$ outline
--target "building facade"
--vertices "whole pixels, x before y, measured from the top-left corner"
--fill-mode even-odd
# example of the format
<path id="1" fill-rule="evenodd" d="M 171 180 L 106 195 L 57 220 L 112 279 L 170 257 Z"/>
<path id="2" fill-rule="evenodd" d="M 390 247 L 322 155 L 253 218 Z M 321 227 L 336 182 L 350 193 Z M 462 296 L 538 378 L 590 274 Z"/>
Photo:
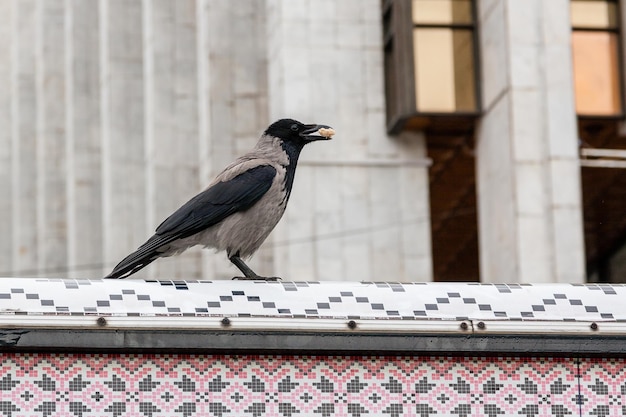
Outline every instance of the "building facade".
<path id="1" fill-rule="evenodd" d="M 79 0 L 0 0 L 0 201 L 0 275 L 99 278 L 150 235 L 162 219 L 204 187 L 232 159 L 251 148 L 270 121 L 283 117 L 332 125 L 338 133 L 331 143 L 311 145 L 303 153 L 289 207 L 281 223 L 251 262 L 253 269 L 289 280 L 555 282 L 618 281 L 626 228 L 623 201 L 626 178 L 617 155 L 622 147 L 623 85 L 620 3 L 607 0 L 508 0 L 294 0 L 83 1 Z M 153 264 L 137 277 L 227 279 L 237 274 L 224 255 L 198 249 Z"/>

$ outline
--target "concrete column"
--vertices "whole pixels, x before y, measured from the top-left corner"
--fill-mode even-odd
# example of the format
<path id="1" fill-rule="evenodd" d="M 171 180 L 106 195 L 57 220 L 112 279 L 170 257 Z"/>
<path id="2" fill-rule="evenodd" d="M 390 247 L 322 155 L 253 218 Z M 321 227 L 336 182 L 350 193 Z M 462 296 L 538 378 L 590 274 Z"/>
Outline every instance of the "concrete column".
<path id="1" fill-rule="evenodd" d="M 477 132 L 477 168 L 481 279 L 485 282 L 584 282 L 584 256 L 576 116 L 574 106 L 570 41 L 569 0 L 563 0 L 479 0 L 480 53 L 482 64 L 482 85 L 484 116 Z"/>
<path id="2" fill-rule="evenodd" d="M 11 5 L 11 93 L 11 194 L 10 198 L 12 205 L 12 252 L 13 256 L 12 269 L 32 274 L 39 264 L 38 241 L 39 237 L 37 227 L 38 223 L 37 206 L 39 199 L 37 192 L 37 184 L 40 168 L 37 164 L 37 119 L 36 44 L 37 33 L 36 16 L 37 4 L 33 1 L 22 1 L 12 0 Z"/>
<path id="3" fill-rule="evenodd" d="M 67 148 L 68 260 L 65 276 L 72 278 L 87 277 L 102 277 L 112 265 L 102 265 L 103 257 L 103 219 L 101 117 L 101 101 L 99 61 L 100 57 L 99 22 L 98 8 L 92 3 L 81 0 L 66 0 L 66 66 L 67 70 L 66 95 L 67 107 L 66 112 Z"/>
<path id="4" fill-rule="evenodd" d="M 54 0 L 38 3 L 36 16 L 38 34 L 36 43 L 37 139 L 37 162 L 40 172 L 37 183 L 37 192 L 40 203 L 37 205 L 39 269 L 49 271 L 48 276 L 66 276 L 65 269 L 68 261 L 67 250 L 67 207 L 66 184 L 67 180 L 66 163 L 66 123 L 67 99 L 65 94 L 67 78 L 65 53 L 67 45 L 65 37 L 66 18 L 64 0 Z"/>
<path id="5" fill-rule="evenodd" d="M 146 226 L 150 234 L 171 213 L 201 190 L 198 172 L 198 140 L 208 140 L 206 137 L 198 139 L 198 98 L 196 8 L 195 1 L 144 0 L 143 5 L 143 51 L 144 63 L 143 67 L 145 98 L 146 205 L 148 209 Z M 201 257 L 199 251 L 189 251 L 179 256 L 161 260 L 153 264 L 147 272 L 158 277 L 173 277 L 201 278 Z"/>
<path id="6" fill-rule="evenodd" d="M 275 272 L 289 280 L 381 280 L 428 281 L 432 279 L 428 206 L 428 179 L 424 137 L 389 138 L 385 130 L 382 41 L 379 1 L 296 0 L 292 1 L 267 0 L 269 103 L 270 118 L 292 117 L 306 123 L 325 123 L 334 127 L 337 133 L 333 142 L 309 144 L 301 157 L 289 208 L 273 236 L 273 242 L 263 250 L 273 250 L 276 264 Z"/>
<path id="7" fill-rule="evenodd" d="M 12 102 L 11 98 L 12 88 L 12 59 L 13 19 L 14 7 L 12 2 L 0 2 L 0 126 L 5 126 L 0 131 L 0 196 L 7 196 L 7 198 L 0 198 L 0 229 L 4 236 L 0 241 L 0 274 L 8 275 L 11 271 L 13 262 L 12 249 L 12 226 L 13 222 L 12 213 L 12 183 L 11 179 L 12 173 Z"/>
<path id="8" fill-rule="evenodd" d="M 99 0 L 99 13 L 100 90 L 102 165 L 104 263 L 114 264 L 145 240 L 152 231 L 147 228 L 145 220 L 147 211 L 145 193 L 146 165 L 145 142 L 145 114 L 144 97 L 145 91 L 143 65 L 143 35 L 142 2 Z"/>

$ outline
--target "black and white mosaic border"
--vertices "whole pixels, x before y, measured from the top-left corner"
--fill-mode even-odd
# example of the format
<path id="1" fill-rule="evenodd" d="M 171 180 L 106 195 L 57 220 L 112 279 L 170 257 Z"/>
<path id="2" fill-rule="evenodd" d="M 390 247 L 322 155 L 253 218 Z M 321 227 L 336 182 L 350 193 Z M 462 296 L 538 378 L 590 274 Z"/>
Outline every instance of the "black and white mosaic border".
<path id="1" fill-rule="evenodd" d="M 601 321 L 626 322 L 626 287 L 619 285 L 588 285 L 546 284 L 542 285 L 445 283 L 290 282 L 193 281 L 91 280 L 0 278 L 0 316 L 87 316 L 91 315 L 141 317 L 189 317 L 220 316 L 260 318 L 278 317 L 299 319 L 318 318 L 412 320 L 453 320 L 552 321 L 577 322 Z"/>

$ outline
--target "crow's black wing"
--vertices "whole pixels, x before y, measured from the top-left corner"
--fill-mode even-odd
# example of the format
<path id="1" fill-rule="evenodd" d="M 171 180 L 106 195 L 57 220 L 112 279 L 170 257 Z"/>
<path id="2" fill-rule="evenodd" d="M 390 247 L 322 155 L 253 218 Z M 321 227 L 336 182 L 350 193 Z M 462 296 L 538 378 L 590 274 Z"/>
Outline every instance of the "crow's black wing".
<path id="1" fill-rule="evenodd" d="M 276 169 L 269 165 L 260 165 L 242 173 L 228 181 L 216 183 L 190 200 L 177 210 L 158 226 L 155 234 L 136 250 L 121 261 L 106 278 L 124 278 L 136 272 L 146 266 L 160 256 L 159 248 L 170 243 L 175 240 L 191 236 L 216 224 L 235 212 L 246 210 L 259 200 L 269 189 L 276 174 Z"/>
<path id="2" fill-rule="evenodd" d="M 269 189 L 276 174 L 276 169 L 269 165 L 260 165 L 242 173 L 228 181 L 216 183 L 190 200 L 176 211 L 158 226 L 156 230 L 156 236 L 172 236 L 176 238 L 185 238 L 216 224 L 235 212 L 246 210 L 259 200 Z"/>

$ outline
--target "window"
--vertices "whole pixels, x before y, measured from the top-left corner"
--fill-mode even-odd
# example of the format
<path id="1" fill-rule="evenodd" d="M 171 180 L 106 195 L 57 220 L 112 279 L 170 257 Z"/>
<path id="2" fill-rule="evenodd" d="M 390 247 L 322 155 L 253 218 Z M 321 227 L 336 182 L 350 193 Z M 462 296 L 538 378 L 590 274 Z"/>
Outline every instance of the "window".
<path id="1" fill-rule="evenodd" d="M 572 31 L 572 47 L 576 109 L 578 116 L 578 134 L 581 145 L 581 171 L 586 261 L 589 282 L 626 282 L 626 218 L 623 214 L 626 209 L 624 194 L 626 187 L 626 170 L 610 163 L 620 161 L 608 159 L 602 155 L 615 155 L 625 150 L 624 138 L 615 119 L 623 117 L 624 111 L 623 93 L 622 44 L 620 1 L 616 0 L 570 0 L 570 12 Z M 599 159 L 594 162 L 595 154 Z"/>
<path id="2" fill-rule="evenodd" d="M 473 119 L 479 114 L 479 100 L 477 89 L 477 81 L 474 2 L 470 0 L 384 0 L 383 5 L 387 113 L 388 131 L 395 133 L 403 129 L 422 129 L 434 118 L 451 117 L 467 116 Z M 467 124 L 460 123 L 466 128 Z"/>
<path id="3" fill-rule="evenodd" d="M 477 109 L 476 101 L 474 63 L 473 20 L 472 5 L 469 0 L 413 0 L 412 5 L 414 58 L 416 107 L 419 112 L 442 112 L 473 111 Z"/>
<path id="4" fill-rule="evenodd" d="M 475 0 L 383 0 L 382 7 L 383 19 L 387 129 L 392 134 L 411 130 L 424 132 L 429 157 L 432 161 L 429 171 L 429 185 L 433 272 L 434 281 L 479 281 L 478 230 L 476 210 L 475 163 L 473 151 L 475 125 L 480 113 L 480 101 L 477 77 L 479 73 L 476 45 L 476 21 Z"/>
<path id="5" fill-rule="evenodd" d="M 572 31 L 572 45 L 576 102 L 576 112 L 582 116 L 622 116 L 622 111 L 619 47 L 618 5 L 616 0 L 572 0 L 570 4 Z"/>

